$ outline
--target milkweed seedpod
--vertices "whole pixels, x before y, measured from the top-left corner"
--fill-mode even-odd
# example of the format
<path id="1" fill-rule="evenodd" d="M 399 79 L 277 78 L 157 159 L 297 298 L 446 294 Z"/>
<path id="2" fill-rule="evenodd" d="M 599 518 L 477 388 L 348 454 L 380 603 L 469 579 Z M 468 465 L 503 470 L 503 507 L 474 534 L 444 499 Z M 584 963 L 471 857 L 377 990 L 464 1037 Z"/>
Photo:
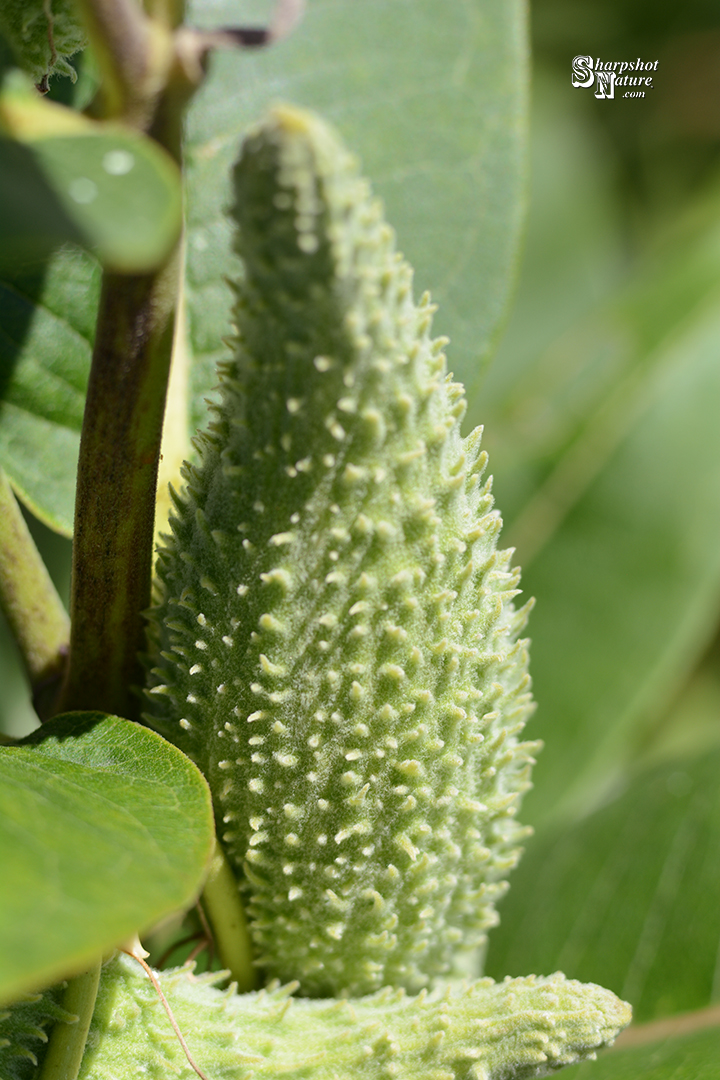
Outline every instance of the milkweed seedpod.
<path id="1" fill-rule="evenodd" d="M 410 1080 L 521 1080 L 546 1076 L 561 1066 L 591 1057 L 630 1021 L 630 1008 L 605 989 L 552 976 L 546 979 L 521 978 L 494 985 L 490 979 L 443 987 L 411 999 L 400 991 L 386 990 L 353 1002 L 292 1000 L 289 987 L 238 996 L 209 985 L 218 975 L 194 978 L 188 968 L 156 974 L 181 1030 L 185 1032 L 195 1060 L 213 1080 L 253 1077 L 257 1080 L 302 1077 L 323 1080 L 360 1074 L 368 1080 L 383 1080 L 395 1076 Z M 140 1080 L 149 1076 L 171 1076 L 179 1080 L 196 1080 L 152 985 L 132 959 L 121 955 L 105 966 L 78 1080 Z M 0 1071 L 5 1060 L 0 1048 Z"/>
<path id="2" fill-rule="evenodd" d="M 8 1005 L 0 1005 L 0 1077 L 4 1080 L 34 1080 L 38 1072 L 38 1059 L 43 1056 L 49 1033 L 56 1022 L 77 1023 L 77 1017 L 66 1010 L 59 1004 L 62 993 L 62 987 L 54 987 L 41 993 L 27 993 L 20 1000 Z"/>
<path id="3" fill-rule="evenodd" d="M 212 787 L 218 830 L 245 897 L 259 966 L 269 978 L 297 979 L 307 996 L 362 995 L 388 983 L 416 992 L 453 968 L 455 955 L 482 945 L 523 835 L 513 816 L 527 782 L 533 746 L 517 740 L 531 708 L 525 642 L 516 640 L 527 612 L 514 610 L 518 573 L 495 545 L 501 522 L 492 502 L 478 430 L 462 439 L 463 388 L 447 376 L 442 340 L 432 340 L 430 300 L 413 303 L 410 268 L 394 250 L 394 237 L 351 158 L 325 124 L 303 112 L 279 107 L 247 138 L 234 173 L 235 217 L 246 276 L 237 289 L 235 358 L 221 368 L 222 400 L 198 444 L 199 462 L 185 469 L 186 486 L 160 557 L 151 722 L 196 760 Z"/>
<path id="4" fill-rule="evenodd" d="M 74 80 L 77 75 L 67 59 L 86 46 L 87 40 L 84 29 L 78 21 L 73 0 L 2 0 L 0 7 L 0 30 L 11 46 L 19 66 L 33 77 L 34 81 L 47 89 L 47 78 L 54 73 L 68 75 Z"/>

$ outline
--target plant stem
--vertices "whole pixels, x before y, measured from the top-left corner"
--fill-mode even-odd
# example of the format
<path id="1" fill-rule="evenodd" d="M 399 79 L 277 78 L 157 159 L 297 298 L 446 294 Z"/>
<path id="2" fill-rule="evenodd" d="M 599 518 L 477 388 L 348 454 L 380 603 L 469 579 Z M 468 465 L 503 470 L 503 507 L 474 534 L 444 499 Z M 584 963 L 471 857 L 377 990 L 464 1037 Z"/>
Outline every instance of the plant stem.
<path id="1" fill-rule="evenodd" d="M 67 655 L 70 625 L 68 616 L 33 540 L 6 476 L 0 468 L 0 603 L 19 648 L 39 711 L 45 698 L 61 677 Z"/>
<path id="2" fill-rule="evenodd" d="M 121 117 L 134 126 L 145 128 L 145 116 L 154 96 L 150 84 L 153 80 L 153 48 L 151 24 L 136 0 L 77 0 L 78 8 L 97 56 L 102 74 L 102 89 L 104 110 L 108 115 Z"/>
<path id="3" fill-rule="evenodd" d="M 78 1017 L 77 1023 L 71 1024 L 60 1022 L 54 1024 L 50 1035 L 48 1047 L 38 1080 L 76 1080 L 82 1061 L 88 1033 L 94 1010 L 99 984 L 101 969 L 101 961 L 88 971 L 69 980 L 62 1001 L 63 1008 Z"/>
<path id="4" fill-rule="evenodd" d="M 144 646 L 144 611 L 149 607 L 157 471 L 180 276 L 180 242 L 166 264 L 151 274 L 138 275 L 104 273 L 78 465 L 71 608 L 72 628 L 68 668 L 58 707 L 62 710 L 91 708 L 134 718 L 140 709 L 131 689 L 143 681 L 137 654 Z M 183 111 L 202 74 L 199 69 L 188 70 L 174 50 L 170 27 L 149 19 L 135 0 L 81 0 L 80 9 L 100 59 L 108 102 L 129 123 L 153 136 L 181 165 L 181 132 Z M 182 17 L 182 2 L 174 0 L 174 17 Z"/>
<path id="5" fill-rule="evenodd" d="M 634 1024 L 624 1030 L 617 1039 L 611 1050 L 623 1050 L 631 1047 L 655 1043 L 665 1039 L 681 1037 L 691 1033 L 720 1025 L 720 1005 L 715 1004 L 692 1012 L 667 1016 L 657 1020 L 639 1024 Z"/>
<path id="6" fill-rule="evenodd" d="M 202 895 L 202 903 L 213 930 L 213 935 L 221 963 L 230 970 L 232 977 L 237 983 L 237 991 L 244 994 L 257 986 L 257 972 L 252 963 L 253 951 L 248 926 L 235 877 L 216 838 L 214 852 Z"/>
<path id="7" fill-rule="evenodd" d="M 69 666 L 59 705 L 60 710 L 92 708 L 130 717 L 138 711 L 130 689 L 142 679 L 137 655 L 144 642 L 143 611 L 149 606 L 156 479 L 167 381 L 172 347 L 178 279 L 178 251 L 159 273 L 127 276 L 104 274 L 94 350 L 80 448 L 73 557 L 72 628 Z"/>

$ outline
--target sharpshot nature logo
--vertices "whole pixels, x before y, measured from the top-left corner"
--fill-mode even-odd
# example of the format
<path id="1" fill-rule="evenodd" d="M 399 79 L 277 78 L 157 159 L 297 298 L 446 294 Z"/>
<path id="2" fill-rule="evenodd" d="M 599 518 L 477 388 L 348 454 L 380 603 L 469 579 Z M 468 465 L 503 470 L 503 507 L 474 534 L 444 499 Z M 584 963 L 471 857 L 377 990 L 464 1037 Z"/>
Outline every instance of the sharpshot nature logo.
<path id="1" fill-rule="evenodd" d="M 653 74 L 657 69 L 658 61 L 644 61 L 639 58 L 633 61 L 604 61 L 588 55 L 578 55 L 572 59 L 572 86 L 590 88 L 595 84 L 595 97 L 601 99 L 615 98 L 615 88 L 623 88 L 623 92 L 617 95 L 627 98 L 644 98 L 647 90 L 653 89 Z"/>

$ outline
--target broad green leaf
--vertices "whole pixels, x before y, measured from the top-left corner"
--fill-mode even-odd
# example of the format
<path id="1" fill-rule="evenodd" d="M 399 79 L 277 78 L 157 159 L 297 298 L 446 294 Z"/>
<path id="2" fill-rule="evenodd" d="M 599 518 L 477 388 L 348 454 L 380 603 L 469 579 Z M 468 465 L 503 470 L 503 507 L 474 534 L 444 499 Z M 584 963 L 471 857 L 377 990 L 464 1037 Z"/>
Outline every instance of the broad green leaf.
<path id="1" fill-rule="evenodd" d="M 0 269 L 10 268 L 24 260 L 41 258 L 66 241 L 81 242 L 82 236 L 74 221 L 70 218 L 45 177 L 32 150 L 16 140 L 0 137 Z"/>
<path id="2" fill-rule="evenodd" d="M 0 124 L 23 140 L 0 139 L 0 461 L 22 501 L 47 525 L 68 536 L 72 531 L 76 465 L 98 296 L 99 270 L 93 256 L 71 247 L 50 250 L 70 239 L 95 252 L 113 271 L 143 272 L 161 261 L 177 238 L 181 220 L 179 173 L 168 155 L 147 138 L 117 125 L 102 125 L 62 107 L 41 101 L 36 93 L 11 81 L 0 96 Z"/>
<path id="3" fill-rule="evenodd" d="M 487 969 L 494 976 L 530 971 L 540 974 L 560 969 L 573 978 L 596 982 L 609 988 L 632 1004 L 636 1021 L 704 1007 L 716 1000 L 719 992 L 720 894 L 720 748 L 700 756 L 668 763 L 636 779 L 622 795 L 569 830 L 531 840 L 500 911 L 501 923 L 491 936 Z"/>
<path id="4" fill-rule="evenodd" d="M 623 245 L 620 210 L 614 198 L 613 164 L 601 135 L 587 116 L 581 93 L 569 93 L 565 71 L 560 79 L 538 64 L 534 64 L 529 146 L 530 162 L 529 204 L 517 290 L 503 335 L 480 391 L 470 403 L 469 421 L 486 425 L 484 438 L 502 491 L 502 515 L 510 522 L 523 495 L 524 477 L 519 478 L 517 495 L 512 473 L 519 463 L 542 467 L 548 446 L 540 442 L 547 429 L 546 408 L 560 398 L 553 410 L 573 417 L 577 410 L 576 397 L 557 394 L 556 385 L 588 362 L 583 348 L 574 349 L 573 327 L 616 290 L 629 270 Z M 586 389 L 593 389 L 593 383 L 585 379 Z M 570 332 L 573 342 L 565 341 Z"/>
<path id="5" fill-rule="evenodd" d="M 595 1062 L 587 1062 L 563 1071 L 563 1080 L 717 1080 L 720 1075 L 720 1026 L 690 1034 L 672 1037 L 648 1045 L 620 1047 L 604 1054 Z"/>
<path id="6" fill-rule="evenodd" d="M 67 240 L 81 244 L 97 255 L 106 267 L 121 273 L 147 272 L 161 263 L 177 240 L 181 224 L 180 174 L 169 154 L 150 138 L 117 122 L 99 123 L 52 102 L 43 101 L 24 78 L 15 72 L 5 78 L 0 97 L 0 195 L 0 260 L 9 267 L 47 251 Z"/>
<path id="7" fill-rule="evenodd" d="M 45 264 L 23 265 L 0 274 L 0 462 L 20 498 L 43 523 L 67 536 L 72 535 L 76 469 L 85 393 L 89 372 L 101 270 L 93 258 L 78 249 L 60 249 Z"/>
<path id="8" fill-rule="evenodd" d="M 99 955 L 190 902 L 201 887 L 214 836 L 209 793 L 204 780 L 190 760 L 151 731 L 130 722 L 100 713 L 73 713 L 55 719 L 18 746 L 0 748 L 0 999 L 8 998 L 81 969 Z"/>
<path id="9" fill-rule="evenodd" d="M 169 156 L 150 140 L 129 131 L 110 127 L 83 135 L 46 137 L 32 142 L 30 147 L 49 188 L 75 226 L 83 244 L 113 271 L 124 273 L 142 273 L 153 269 L 167 256 L 179 234 L 181 222 L 180 178 L 177 168 Z"/>
<path id="10" fill-rule="evenodd" d="M 429 288 L 440 305 L 435 329 L 452 337 L 451 368 L 470 385 L 475 380 L 507 302 L 522 215 L 526 82 L 524 7 L 516 0 L 389 0 L 310 0 L 305 20 L 291 37 L 267 51 L 217 54 L 213 59 L 210 77 L 190 107 L 188 126 L 188 302 L 191 338 L 196 358 L 195 393 L 199 400 L 215 382 L 213 363 L 223 351 L 222 340 L 229 332 L 230 293 L 223 276 L 238 274 L 237 262 L 230 254 L 230 228 L 223 213 L 230 200 L 228 172 L 244 130 L 278 99 L 316 109 L 337 126 L 386 205 L 387 217 L 398 232 L 399 245 L 416 271 L 416 291 Z M 238 24 L 244 12 L 230 0 L 206 4 L 198 0 L 190 6 L 190 22 L 213 26 Z M 199 424 L 203 406 L 198 400 L 192 421 Z"/>

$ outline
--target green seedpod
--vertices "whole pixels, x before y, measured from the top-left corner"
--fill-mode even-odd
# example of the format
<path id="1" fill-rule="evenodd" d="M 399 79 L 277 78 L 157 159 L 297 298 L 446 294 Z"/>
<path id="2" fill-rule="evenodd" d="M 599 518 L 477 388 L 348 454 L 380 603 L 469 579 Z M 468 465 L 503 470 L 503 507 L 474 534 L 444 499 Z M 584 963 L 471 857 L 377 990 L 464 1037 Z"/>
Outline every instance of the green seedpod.
<path id="1" fill-rule="evenodd" d="M 501 522 L 493 502 L 478 430 L 463 439 L 464 389 L 447 374 L 443 340 L 431 337 L 432 305 L 428 297 L 413 302 L 411 269 L 395 249 L 394 237 L 355 162 L 326 124 L 304 112 L 279 106 L 247 137 L 234 172 L 236 243 L 246 271 L 237 289 L 235 358 L 221 367 L 221 399 L 208 430 L 197 439 L 198 461 L 184 470 L 185 485 L 158 560 L 159 603 L 154 613 L 150 722 L 197 761 L 213 792 L 218 833 L 243 891 L 259 967 L 267 978 L 297 979 L 306 996 L 362 995 L 389 983 L 415 992 L 463 966 L 462 953 L 482 947 L 524 833 L 513 817 L 526 786 L 535 745 L 518 741 L 531 707 L 525 640 L 518 640 L 528 609 L 515 610 L 519 574 L 496 544 Z"/>
<path id="2" fill-rule="evenodd" d="M 541 980 L 531 976 L 495 984 L 489 979 L 466 984 L 443 985 L 414 997 L 389 989 L 351 1002 L 291 998 L 292 986 L 239 995 L 214 988 L 210 983 L 222 975 L 194 977 L 188 968 L 156 974 L 195 1063 L 213 1080 L 329 1080 L 357 1074 L 371 1080 L 528 1080 L 554 1073 L 558 1067 L 595 1056 L 595 1051 L 612 1040 L 630 1020 L 630 1007 L 603 988 L 567 980 L 560 974 Z M 196 1079 L 153 986 L 133 958 L 120 955 L 105 966 L 78 1080 L 146 1080 L 150 1078 Z"/>
<path id="3" fill-rule="evenodd" d="M 60 1004 L 63 987 L 55 987 L 40 993 L 28 993 L 20 1000 L 8 1005 L 0 1005 L 0 1080 L 33 1080 L 37 1075 L 38 1060 L 44 1055 L 50 1032 L 57 1021 L 76 1023 L 78 1018 L 65 1010 Z"/>
<path id="4" fill-rule="evenodd" d="M 74 0 L 2 0 L 0 7 L 0 30 L 11 46 L 19 66 L 33 77 L 34 81 L 47 89 L 47 78 L 53 74 L 69 75 L 73 80 L 77 77 L 73 68 L 67 60 L 87 44 L 86 34 L 77 17 Z"/>

